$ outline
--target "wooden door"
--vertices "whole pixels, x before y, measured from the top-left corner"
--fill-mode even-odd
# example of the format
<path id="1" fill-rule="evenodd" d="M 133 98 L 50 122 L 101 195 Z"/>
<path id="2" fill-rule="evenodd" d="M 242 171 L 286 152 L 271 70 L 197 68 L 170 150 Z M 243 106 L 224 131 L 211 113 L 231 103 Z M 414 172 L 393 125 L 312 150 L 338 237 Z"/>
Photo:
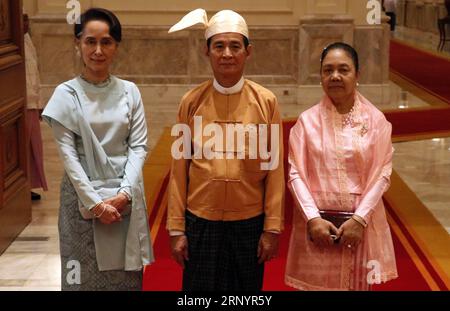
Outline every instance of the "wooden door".
<path id="1" fill-rule="evenodd" d="M 25 143 L 26 139 L 25 109 L 26 103 L 26 84 L 23 39 L 22 0 L 0 0 L 0 254 L 6 249 L 15 238 L 31 220 L 31 207 L 30 188 L 28 179 L 27 158 L 28 149 Z"/>

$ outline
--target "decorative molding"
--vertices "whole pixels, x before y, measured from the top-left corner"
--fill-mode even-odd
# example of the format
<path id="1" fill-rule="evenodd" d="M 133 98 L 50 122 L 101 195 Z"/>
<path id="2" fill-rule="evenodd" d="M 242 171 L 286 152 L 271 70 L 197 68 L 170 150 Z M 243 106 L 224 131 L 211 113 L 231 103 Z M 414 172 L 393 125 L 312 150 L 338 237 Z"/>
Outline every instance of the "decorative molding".
<path id="1" fill-rule="evenodd" d="M 347 0 L 308 0 L 307 3 L 307 14 L 346 14 L 347 12 Z"/>
<path id="2" fill-rule="evenodd" d="M 16 41 L 22 38 L 13 38 L 13 32 L 11 31 L 11 27 L 12 21 L 9 15 L 11 10 L 14 9 L 15 3 L 11 0 L 0 0 L 0 70 L 4 70 L 13 66 L 19 64 L 24 61 L 19 47 L 20 43 Z"/>
<path id="3" fill-rule="evenodd" d="M 0 32 L 5 30 L 6 24 L 6 20 L 5 15 L 4 4 L 5 0 L 0 0 Z"/>
<path id="4" fill-rule="evenodd" d="M 11 54 L 13 55 L 9 55 L 2 57 L 0 57 L 0 70 L 4 70 L 8 68 L 16 65 L 19 64 L 24 61 L 20 54 Z"/>
<path id="5" fill-rule="evenodd" d="M 0 45 L 0 57 L 4 55 L 13 53 L 19 50 L 19 47 L 13 43 L 9 42 L 8 42 Z"/>
<path id="6" fill-rule="evenodd" d="M 0 0 L 0 42 L 3 41 L 7 40 L 11 38 L 11 29 L 8 11 L 9 11 L 9 0 Z"/>
<path id="7" fill-rule="evenodd" d="M 0 129 L 3 140 L 1 146 L 8 146 L 8 148 L 1 149 L 3 162 L 2 178 L 4 181 L 4 191 L 8 192 L 15 183 L 22 179 L 26 179 L 26 173 L 24 170 L 23 160 L 21 157 L 21 153 L 24 146 L 19 145 L 18 143 L 23 136 L 23 132 L 22 131 L 24 119 L 23 110 L 23 99 L 20 99 L 2 107 L 2 113 L 3 115 L 0 119 Z"/>

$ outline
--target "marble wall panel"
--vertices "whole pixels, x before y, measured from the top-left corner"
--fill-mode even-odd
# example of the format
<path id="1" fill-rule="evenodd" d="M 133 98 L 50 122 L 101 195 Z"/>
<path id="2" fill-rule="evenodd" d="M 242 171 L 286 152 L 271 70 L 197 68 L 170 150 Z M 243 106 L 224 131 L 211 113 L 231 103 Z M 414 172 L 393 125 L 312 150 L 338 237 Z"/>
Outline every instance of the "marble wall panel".
<path id="1" fill-rule="evenodd" d="M 255 77 L 262 76 L 268 76 L 273 78 L 271 83 L 277 83 L 274 81 L 278 80 L 277 84 L 292 83 L 297 83 L 298 77 L 298 28 L 291 28 L 267 29 L 262 28 L 253 30 L 251 34 L 251 42 L 253 46 L 253 53 L 250 58 L 246 70 L 246 75 Z"/>
<path id="2" fill-rule="evenodd" d="M 302 20 L 299 26 L 250 27 L 250 36 L 254 51 L 248 61 L 245 73 L 247 77 L 264 84 L 297 86 L 302 85 L 319 85 L 320 54 L 326 45 L 335 41 L 344 41 L 359 47 L 367 65 L 362 74 L 364 83 L 375 84 L 385 80 L 387 62 L 380 59 L 388 60 L 388 47 L 386 43 L 386 35 L 381 26 L 355 26 L 350 16 L 336 16 L 312 15 Z M 168 35 L 166 27 L 161 26 L 123 26 L 123 40 L 120 45 L 117 59 L 113 65 L 112 73 L 140 84 L 169 85 L 192 85 L 199 83 L 212 76 L 209 60 L 205 53 L 204 31 L 198 28 Z M 37 49 L 41 67 L 41 78 L 44 85 L 56 85 L 78 73 L 82 67 L 80 59 L 75 52 L 72 30 L 62 19 L 41 18 L 32 21 L 32 36 Z M 378 69 L 377 65 L 383 64 Z"/>
<path id="3" fill-rule="evenodd" d="M 190 50 L 188 38 L 183 38 L 167 36 L 166 32 L 148 30 L 144 29 L 139 30 L 135 29 L 125 29 L 123 36 L 124 38 L 120 45 L 117 59 L 113 67 L 113 71 L 121 75 L 132 76 L 165 77 L 163 76 L 185 77 L 188 75 L 189 59 L 189 54 Z"/>
<path id="4" fill-rule="evenodd" d="M 300 47 L 299 52 L 299 84 L 318 84 L 320 80 L 319 69 L 320 71 L 320 57 L 323 49 L 331 42 L 342 41 L 353 45 L 354 26 L 352 17 L 341 17 L 335 18 L 331 18 L 319 17 L 321 18 L 309 17 L 301 20 L 300 25 L 299 43 Z"/>
<path id="5" fill-rule="evenodd" d="M 389 82 L 389 52 L 388 54 L 390 36 L 388 26 L 387 24 L 383 24 L 383 27 L 357 27 L 355 30 L 354 42 L 355 42 L 354 48 L 358 51 L 360 63 L 360 84 L 375 84 L 379 83 L 381 84 Z"/>
<path id="6" fill-rule="evenodd" d="M 43 55 L 40 59 L 40 65 L 41 83 L 46 84 L 57 84 L 71 78 L 76 71 L 76 63 L 74 57 L 74 50 L 73 41 L 71 40 L 69 35 L 61 34 L 55 34 L 53 35 L 49 34 L 41 37 L 40 55 Z"/>
<path id="7" fill-rule="evenodd" d="M 55 20 L 51 22 L 40 22 L 32 21 L 30 27 L 31 38 L 36 48 L 39 61 L 39 66 L 41 77 L 41 83 L 54 85 L 73 77 L 74 73 L 78 71 L 79 66 L 75 53 L 73 34 L 72 27 L 59 21 Z"/>

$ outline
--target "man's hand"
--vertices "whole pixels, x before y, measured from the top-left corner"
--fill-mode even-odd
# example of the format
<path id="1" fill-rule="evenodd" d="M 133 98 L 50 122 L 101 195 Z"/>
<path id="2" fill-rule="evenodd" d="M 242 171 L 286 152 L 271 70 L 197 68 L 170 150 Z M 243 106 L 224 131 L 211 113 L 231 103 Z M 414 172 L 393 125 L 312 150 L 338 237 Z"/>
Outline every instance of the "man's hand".
<path id="1" fill-rule="evenodd" d="M 124 194 L 120 193 L 117 194 L 117 195 L 104 201 L 107 204 L 114 206 L 120 214 L 124 210 L 127 205 L 128 203 L 129 205 L 128 199 Z"/>
<path id="2" fill-rule="evenodd" d="M 183 269 L 185 268 L 184 261 L 188 261 L 189 260 L 188 253 L 188 241 L 186 235 L 180 235 L 178 236 L 171 236 L 170 239 L 172 256 L 175 260 Z"/>
<path id="3" fill-rule="evenodd" d="M 257 257 L 259 258 L 258 263 L 260 264 L 264 262 L 272 259 L 277 256 L 278 251 L 279 241 L 279 234 L 268 232 L 263 232 L 261 236 L 259 241 L 257 253 Z"/>
<path id="4" fill-rule="evenodd" d="M 308 231 L 309 235 L 315 245 L 322 247 L 333 245 L 334 240 L 331 236 L 331 234 L 337 235 L 337 239 L 340 236 L 339 231 L 332 223 L 319 217 L 318 218 L 314 218 L 307 222 Z"/>
<path id="5" fill-rule="evenodd" d="M 355 247 L 360 243 L 363 237 L 364 229 L 363 225 L 362 225 L 352 218 L 343 223 L 339 229 L 338 231 L 338 235 L 341 236 L 340 243 L 346 247 L 354 248 Z"/>

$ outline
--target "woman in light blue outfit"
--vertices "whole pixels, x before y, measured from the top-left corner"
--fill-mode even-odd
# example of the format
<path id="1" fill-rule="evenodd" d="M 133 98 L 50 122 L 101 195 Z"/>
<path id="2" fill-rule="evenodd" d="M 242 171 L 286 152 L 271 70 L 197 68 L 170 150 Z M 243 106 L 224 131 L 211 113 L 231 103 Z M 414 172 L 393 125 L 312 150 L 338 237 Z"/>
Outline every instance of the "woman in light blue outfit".
<path id="1" fill-rule="evenodd" d="M 58 86 L 42 114 L 52 128 L 60 155 L 64 163 L 65 173 L 61 185 L 61 202 L 59 216 L 59 230 L 62 271 L 61 276 L 62 290 L 141 290 L 143 266 L 154 262 L 145 205 L 142 171 L 147 152 L 147 129 L 144 110 L 140 92 L 135 84 L 110 75 L 109 70 L 121 40 L 121 25 L 116 16 L 108 10 L 95 8 L 87 10 L 81 17 L 81 23 L 75 25 L 75 38 L 84 66 L 81 75 Z"/>

